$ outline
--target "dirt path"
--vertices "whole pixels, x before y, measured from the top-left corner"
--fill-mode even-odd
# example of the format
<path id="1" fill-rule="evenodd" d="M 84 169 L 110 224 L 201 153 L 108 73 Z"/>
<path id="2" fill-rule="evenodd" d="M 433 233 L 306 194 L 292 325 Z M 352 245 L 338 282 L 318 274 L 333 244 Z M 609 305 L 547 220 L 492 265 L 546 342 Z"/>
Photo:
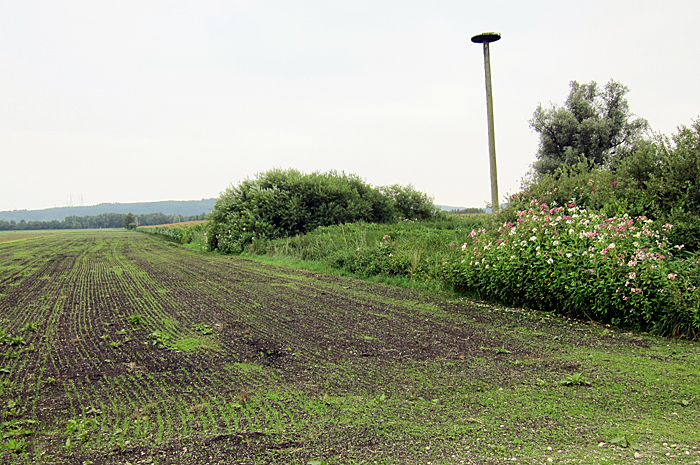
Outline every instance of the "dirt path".
<path id="1" fill-rule="evenodd" d="M 644 392 L 639 404 L 667 401 L 665 394 L 618 367 L 630 360 L 651 360 L 655 370 L 682 369 L 689 376 L 697 372 L 696 345 L 687 349 L 685 361 L 674 357 L 664 348 L 654 349 L 648 339 L 618 336 L 604 329 L 516 310 L 504 309 L 355 280 L 273 267 L 229 257 L 197 253 L 143 234 L 86 232 L 0 246 L 0 328 L 10 335 L 24 337 L 26 344 L 5 342 L 0 403 L 7 406 L 0 421 L 21 422 L 3 431 L 32 430 L 31 434 L 9 434 L 26 442 L 25 453 L 0 456 L 19 463 L 244 463 L 446 463 L 498 463 L 520 456 L 521 464 L 552 442 L 566 457 L 597 452 L 602 428 L 613 428 L 625 398 Z M 560 378 L 581 371 L 595 384 L 617 386 L 603 397 L 593 389 L 572 389 L 557 384 Z M 606 365 L 583 357 L 585 353 L 608 357 Z M 672 382 L 683 387 L 683 377 Z"/>

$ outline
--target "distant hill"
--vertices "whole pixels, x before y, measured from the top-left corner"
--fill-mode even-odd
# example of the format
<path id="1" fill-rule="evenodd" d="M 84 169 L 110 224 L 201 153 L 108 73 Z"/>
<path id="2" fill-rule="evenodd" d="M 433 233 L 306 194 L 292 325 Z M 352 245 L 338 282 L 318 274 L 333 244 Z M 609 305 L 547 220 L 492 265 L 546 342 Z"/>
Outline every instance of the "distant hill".
<path id="1" fill-rule="evenodd" d="M 465 208 L 463 207 L 458 207 L 442 205 L 436 205 L 440 211 L 448 211 L 460 209 Z"/>
<path id="2" fill-rule="evenodd" d="M 438 209 L 443 212 L 464 213 L 476 213 L 478 209 L 481 212 L 486 212 L 486 211 L 490 212 L 490 209 L 486 209 L 482 207 L 457 207 L 453 206 L 437 205 Z"/>
<path id="3" fill-rule="evenodd" d="M 96 205 L 88 206 L 58 207 L 39 210 L 17 210 L 0 212 L 0 221 L 50 221 L 54 220 L 61 221 L 68 216 L 90 216 L 108 213 L 131 213 L 135 214 L 160 213 L 168 215 L 179 215 L 188 216 L 211 212 L 216 201 L 214 198 L 200 200 L 184 201 L 169 201 L 126 203 L 103 203 Z"/>

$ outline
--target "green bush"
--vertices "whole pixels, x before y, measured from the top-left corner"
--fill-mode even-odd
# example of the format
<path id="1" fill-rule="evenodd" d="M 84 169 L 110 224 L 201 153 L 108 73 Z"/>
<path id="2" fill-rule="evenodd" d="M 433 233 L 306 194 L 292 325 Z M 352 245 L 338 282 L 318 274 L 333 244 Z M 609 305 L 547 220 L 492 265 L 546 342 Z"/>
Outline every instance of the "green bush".
<path id="1" fill-rule="evenodd" d="M 299 235 L 323 226 L 358 222 L 383 223 L 394 221 L 402 217 L 409 219 L 424 219 L 433 216 L 436 210 L 429 197 L 410 186 L 395 185 L 376 189 L 354 175 L 336 172 L 303 174 L 296 170 L 274 169 L 258 175 L 255 179 L 247 179 L 237 186 L 228 188 L 218 199 L 211 215 L 207 232 L 209 249 L 228 253 L 239 253 L 249 246 L 272 239 Z"/>

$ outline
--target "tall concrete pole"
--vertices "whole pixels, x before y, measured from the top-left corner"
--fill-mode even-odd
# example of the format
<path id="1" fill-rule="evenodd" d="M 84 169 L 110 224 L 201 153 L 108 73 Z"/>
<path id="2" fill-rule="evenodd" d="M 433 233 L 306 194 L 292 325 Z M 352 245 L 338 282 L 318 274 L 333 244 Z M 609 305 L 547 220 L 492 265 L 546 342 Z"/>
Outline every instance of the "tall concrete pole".
<path id="1" fill-rule="evenodd" d="M 489 43 L 499 40 L 501 37 L 500 33 L 491 32 L 476 35 L 471 38 L 472 42 L 483 44 L 486 90 L 489 145 L 491 184 L 492 208 L 493 213 L 498 213 L 499 209 L 499 204 L 495 142 L 495 134 L 493 104 L 491 79 L 490 58 Z"/>

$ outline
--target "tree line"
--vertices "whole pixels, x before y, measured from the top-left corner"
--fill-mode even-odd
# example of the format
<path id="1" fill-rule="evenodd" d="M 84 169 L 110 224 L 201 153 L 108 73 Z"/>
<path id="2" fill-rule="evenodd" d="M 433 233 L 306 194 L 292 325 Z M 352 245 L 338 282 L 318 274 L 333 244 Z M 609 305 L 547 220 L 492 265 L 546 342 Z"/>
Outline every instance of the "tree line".
<path id="1" fill-rule="evenodd" d="M 0 231 L 21 230 L 50 230 L 73 229 L 106 229 L 127 227 L 132 224 L 141 226 L 176 223 L 186 221 L 206 220 L 206 213 L 186 216 L 177 214 L 167 215 L 159 212 L 135 215 L 130 213 L 108 213 L 86 216 L 67 216 L 61 221 L 56 220 L 46 221 L 0 221 Z"/>

